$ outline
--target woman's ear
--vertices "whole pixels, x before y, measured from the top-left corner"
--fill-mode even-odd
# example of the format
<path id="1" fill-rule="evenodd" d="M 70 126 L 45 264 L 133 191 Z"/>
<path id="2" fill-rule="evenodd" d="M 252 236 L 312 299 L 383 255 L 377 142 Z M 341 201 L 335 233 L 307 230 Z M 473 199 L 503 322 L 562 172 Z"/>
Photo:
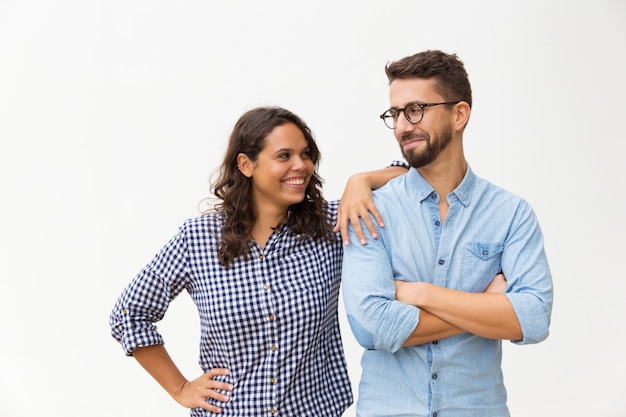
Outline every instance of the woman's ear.
<path id="1" fill-rule="evenodd" d="M 249 159 L 247 155 L 243 153 L 239 153 L 237 156 L 237 164 L 238 168 L 243 175 L 249 178 L 252 176 L 253 171 L 254 167 L 254 163 Z"/>

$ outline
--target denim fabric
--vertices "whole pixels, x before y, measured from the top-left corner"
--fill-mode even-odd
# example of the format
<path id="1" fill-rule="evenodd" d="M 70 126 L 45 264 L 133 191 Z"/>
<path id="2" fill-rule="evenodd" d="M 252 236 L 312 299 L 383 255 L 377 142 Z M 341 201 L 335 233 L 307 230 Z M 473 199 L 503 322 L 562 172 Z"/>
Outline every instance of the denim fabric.
<path id="1" fill-rule="evenodd" d="M 521 325 L 524 339 L 513 343 L 527 344 L 540 342 L 548 336 L 552 302 L 552 280 L 543 245 L 543 237 L 534 212 L 526 201 L 478 177 L 469 169 L 460 186 L 447 196 L 449 207 L 445 222 L 441 221 L 437 204 L 441 197 L 414 168 L 374 192 L 375 203 L 385 222 L 377 240 L 369 239 L 366 245 L 352 244 L 344 248 L 342 291 L 350 326 L 359 343 L 364 347 L 357 413 L 358 417 L 379 416 L 481 417 L 509 415 L 506 403 L 506 393 L 501 370 L 502 342 L 465 333 L 426 344 L 408 347 L 401 346 L 419 323 L 421 309 L 395 301 L 394 280 L 421 281 L 468 292 L 483 292 L 496 274 L 502 270 L 508 282 L 507 294 Z M 354 230 L 349 237 L 355 242 Z"/>

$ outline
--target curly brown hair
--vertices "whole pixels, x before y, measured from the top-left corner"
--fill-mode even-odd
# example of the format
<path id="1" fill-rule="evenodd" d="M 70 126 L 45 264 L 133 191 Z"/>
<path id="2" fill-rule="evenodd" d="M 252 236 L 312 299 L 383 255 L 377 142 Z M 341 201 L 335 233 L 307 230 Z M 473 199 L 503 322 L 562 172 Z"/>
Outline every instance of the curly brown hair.
<path id="1" fill-rule="evenodd" d="M 286 222 L 292 231 L 301 235 L 301 238 L 310 237 L 316 240 L 325 239 L 332 242 L 336 237 L 328 220 L 327 204 L 322 195 L 322 180 L 318 173 L 319 163 L 321 156 L 311 131 L 302 119 L 290 111 L 277 107 L 258 107 L 244 113 L 236 123 L 230 137 L 227 149 L 217 177 L 212 186 L 212 193 L 221 200 L 214 207 L 221 217 L 223 222 L 222 235 L 217 258 L 223 266 L 228 267 L 233 259 L 240 257 L 247 257 L 250 247 L 250 235 L 256 219 L 252 200 L 251 179 L 242 174 L 237 167 L 237 155 L 243 153 L 252 161 L 256 161 L 265 144 L 265 139 L 275 127 L 291 123 L 297 126 L 304 135 L 308 145 L 311 159 L 314 164 L 314 171 L 305 193 L 305 198 L 299 203 L 290 206 Z"/>

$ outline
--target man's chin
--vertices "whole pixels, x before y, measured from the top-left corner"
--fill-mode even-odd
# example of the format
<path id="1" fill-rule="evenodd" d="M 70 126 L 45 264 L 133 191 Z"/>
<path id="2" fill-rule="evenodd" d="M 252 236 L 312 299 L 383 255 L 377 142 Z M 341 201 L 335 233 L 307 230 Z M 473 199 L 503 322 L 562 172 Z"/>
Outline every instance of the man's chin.
<path id="1" fill-rule="evenodd" d="M 417 155 L 414 154 L 404 153 L 404 157 L 410 166 L 417 169 L 425 166 L 432 162 L 432 158 L 430 158 L 426 155 L 421 154 Z"/>

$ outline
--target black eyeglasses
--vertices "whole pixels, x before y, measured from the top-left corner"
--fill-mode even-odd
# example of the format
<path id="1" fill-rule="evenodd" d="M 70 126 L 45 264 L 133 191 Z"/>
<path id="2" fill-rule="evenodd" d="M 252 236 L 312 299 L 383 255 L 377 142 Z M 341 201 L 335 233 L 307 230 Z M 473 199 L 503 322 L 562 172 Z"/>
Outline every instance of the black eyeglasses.
<path id="1" fill-rule="evenodd" d="M 397 109 L 391 108 L 387 110 L 379 116 L 384 122 L 387 127 L 391 129 L 395 129 L 397 125 L 397 121 L 400 113 L 403 113 L 407 121 L 412 124 L 417 124 L 423 119 L 424 113 L 424 108 L 441 105 L 456 104 L 463 100 L 459 100 L 457 101 L 434 103 L 412 103 L 403 108 Z"/>

